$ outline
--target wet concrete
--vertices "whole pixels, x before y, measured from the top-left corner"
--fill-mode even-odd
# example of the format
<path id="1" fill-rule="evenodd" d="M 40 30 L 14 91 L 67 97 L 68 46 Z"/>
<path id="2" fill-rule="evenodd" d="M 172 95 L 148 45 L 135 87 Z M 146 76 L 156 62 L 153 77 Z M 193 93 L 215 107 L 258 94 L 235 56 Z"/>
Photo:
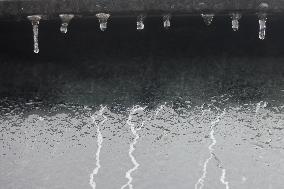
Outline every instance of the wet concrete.
<path id="1" fill-rule="evenodd" d="M 237 105 L 233 106 L 226 103 L 221 104 L 217 97 L 212 105 L 192 106 L 189 101 L 186 107 L 174 109 L 172 104 L 161 105 L 156 109 L 113 111 L 107 107 L 103 110 L 99 107 L 93 108 L 64 107 L 60 112 L 41 113 L 37 112 L 22 114 L 18 113 L 1 116 L 1 184 L 3 188 L 90 188 L 90 175 L 96 167 L 99 158 L 99 167 L 93 176 L 92 182 L 96 183 L 97 188 L 120 188 L 130 180 L 130 184 L 135 188 L 203 188 L 226 188 L 226 182 L 229 188 L 282 188 L 283 182 L 283 130 L 284 122 L 283 105 L 278 107 L 262 102 L 257 104 Z M 97 140 L 99 132 L 101 132 L 101 143 Z M 134 144 L 134 138 L 138 139 Z"/>
<path id="2" fill-rule="evenodd" d="M 60 23 L 43 23 L 40 32 L 40 55 L 33 55 L 31 29 L 30 23 L 1 23 L 3 44 L 0 48 L 1 52 L 0 76 L 1 112 L 0 121 L 1 129 L 0 188 L 104 188 L 108 189 L 115 188 L 167 188 L 237 188 L 282 189 L 284 170 L 283 164 L 284 92 L 284 71 L 283 58 L 281 17 L 271 18 L 267 41 L 259 41 L 257 37 L 257 22 L 250 16 L 241 23 L 240 33 L 231 32 L 230 23 L 224 26 L 226 18 L 218 18 L 212 27 L 205 27 L 202 18 L 176 18 L 174 28 L 163 32 L 161 20 L 155 18 L 148 20 L 144 31 L 136 33 L 135 19 L 113 20 L 106 33 L 99 32 L 98 25 L 91 20 L 70 25 L 69 35 L 63 37 L 59 32 Z"/>

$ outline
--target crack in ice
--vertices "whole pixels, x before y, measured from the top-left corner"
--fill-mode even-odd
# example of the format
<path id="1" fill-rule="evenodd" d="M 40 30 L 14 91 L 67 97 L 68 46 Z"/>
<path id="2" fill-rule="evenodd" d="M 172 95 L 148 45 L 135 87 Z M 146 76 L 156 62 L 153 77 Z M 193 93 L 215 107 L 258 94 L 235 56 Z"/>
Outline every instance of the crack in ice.
<path id="1" fill-rule="evenodd" d="M 215 154 L 214 152 L 213 154 L 214 158 L 216 161 L 219 168 L 222 169 L 222 173 L 220 178 L 220 182 L 227 187 L 225 188 L 228 189 L 229 189 L 229 182 L 225 180 L 226 178 L 226 171 L 225 167 L 224 169 L 220 160 Z"/>
<path id="2" fill-rule="evenodd" d="M 226 189 L 229 189 L 229 182 L 225 180 L 226 178 L 226 169 L 222 169 L 222 174 L 220 178 L 221 183 L 225 185 L 226 187 Z"/>
<path id="3" fill-rule="evenodd" d="M 137 142 L 139 138 L 139 136 L 137 132 L 138 131 L 143 127 L 144 123 L 144 121 L 142 122 L 141 127 L 135 129 L 135 125 L 131 122 L 132 116 L 135 112 L 140 110 L 143 111 L 144 111 L 146 107 L 134 106 L 131 110 L 131 111 L 128 118 L 127 123 L 129 125 L 132 132 L 132 133 L 135 137 L 132 143 L 130 144 L 129 153 L 128 153 L 131 160 L 134 166 L 134 167 L 130 169 L 126 172 L 125 177 L 126 178 L 128 179 L 128 182 L 120 188 L 123 189 L 129 186 L 129 189 L 133 189 L 133 184 L 132 186 L 133 177 L 130 175 L 136 170 L 137 170 L 140 165 L 136 160 L 134 156 L 133 155 L 134 150 L 135 152 L 135 147 L 134 147 Z"/>
<path id="4" fill-rule="evenodd" d="M 206 177 L 207 173 L 207 166 L 211 159 L 215 156 L 214 152 L 214 148 L 212 148 L 216 145 L 217 141 L 214 135 L 214 128 L 219 121 L 220 121 L 221 117 L 223 117 L 225 113 L 225 109 L 220 115 L 218 115 L 216 120 L 211 122 L 211 126 L 210 127 L 211 129 L 210 134 L 210 138 L 212 141 L 208 148 L 209 149 L 210 157 L 206 159 L 206 160 L 203 165 L 203 173 L 195 185 L 195 189 L 202 189 L 204 185 L 204 181 Z"/>
<path id="5" fill-rule="evenodd" d="M 94 180 L 94 176 L 97 175 L 101 166 L 100 163 L 100 154 L 102 146 L 103 141 L 103 137 L 101 132 L 100 129 L 100 125 L 104 123 L 107 119 L 108 118 L 104 115 L 103 115 L 103 111 L 104 111 L 106 107 L 101 106 L 101 108 L 98 115 L 94 116 L 93 114 L 92 118 L 93 122 L 96 126 L 97 130 L 97 143 L 98 147 L 96 153 L 96 167 L 95 167 L 90 175 L 90 179 L 89 183 L 92 188 L 95 189 L 96 189 L 96 182 Z M 104 120 L 99 123 L 96 123 L 96 120 L 98 116 L 102 116 L 104 117 Z"/>

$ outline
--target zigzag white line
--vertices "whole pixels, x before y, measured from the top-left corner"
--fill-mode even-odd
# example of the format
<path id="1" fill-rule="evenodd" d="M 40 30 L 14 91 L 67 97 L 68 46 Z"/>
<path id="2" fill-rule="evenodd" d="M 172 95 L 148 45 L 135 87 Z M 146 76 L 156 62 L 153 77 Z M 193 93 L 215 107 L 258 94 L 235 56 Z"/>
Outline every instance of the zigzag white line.
<path id="1" fill-rule="evenodd" d="M 134 156 L 133 155 L 134 150 L 135 152 L 135 147 L 134 147 L 137 142 L 137 141 L 139 138 L 139 136 L 137 132 L 138 131 L 140 130 L 144 123 L 145 122 L 142 122 L 142 126 L 139 128 L 135 129 L 135 125 L 131 122 L 132 116 L 135 112 L 140 110 L 143 111 L 146 107 L 135 106 L 132 108 L 127 121 L 127 124 L 130 125 L 130 130 L 131 128 L 132 133 L 135 137 L 133 141 L 130 145 L 129 152 L 129 156 L 134 166 L 134 167 L 130 169 L 126 172 L 125 177 L 126 178 L 128 179 L 128 182 L 120 188 L 123 189 L 129 186 L 129 189 L 133 189 L 133 187 L 132 183 L 133 179 L 131 175 L 135 170 L 137 170 L 140 165 L 139 164 L 136 160 Z"/>
<path id="2" fill-rule="evenodd" d="M 226 176 L 226 169 L 222 169 L 222 174 L 220 178 L 221 183 L 225 185 L 226 187 L 226 189 L 229 189 L 229 182 L 225 180 Z"/>
<path id="3" fill-rule="evenodd" d="M 90 175 L 90 178 L 89 183 L 92 188 L 92 189 L 96 189 L 96 182 L 94 180 L 95 175 L 97 175 L 101 167 L 100 162 L 100 154 L 102 146 L 103 141 L 103 137 L 101 132 L 100 129 L 100 125 L 104 123 L 107 119 L 107 117 L 103 115 L 103 112 L 106 107 L 101 106 L 101 108 L 98 115 L 94 116 L 93 114 L 92 118 L 93 122 L 96 126 L 97 130 L 97 143 L 98 147 L 96 153 L 96 167 L 95 167 Z M 96 121 L 96 120 L 98 116 L 99 115 L 104 117 L 104 120 L 97 124 Z"/>
<path id="4" fill-rule="evenodd" d="M 211 122 L 211 126 L 210 127 L 211 129 L 210 134 L 210 138 L 212 141 L 208 148 L 209 149 L 210 157 L 207 159 L 205 161 L 203 165 L 203 173 L 196 183 L 195 185 L 195 189 L 202 189 L 204 185 L 204 181 L 206 177 L 207 173 L 207 166 L 211 159 L 213 158 L 214 154 L 213 155 L 214 150 L 213 148 L 216 144 L 217 143 L 216 139 L 214 135 L 214 128 L 219 121 L 220 121 L 221 117 L 225 114 L 225 110 L 224 110 L 221 115 L 217 116 L 217 118 L 216 120 Z"/>

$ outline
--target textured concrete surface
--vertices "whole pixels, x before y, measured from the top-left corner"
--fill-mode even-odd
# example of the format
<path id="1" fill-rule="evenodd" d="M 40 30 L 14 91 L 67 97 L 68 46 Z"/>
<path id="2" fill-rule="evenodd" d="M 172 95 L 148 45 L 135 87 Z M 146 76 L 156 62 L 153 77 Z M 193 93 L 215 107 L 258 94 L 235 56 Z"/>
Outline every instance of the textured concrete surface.
<path id="1" fill-rule="evenodd" d="M 152 14 L 172 13 L 177 14 L 194 14 L 206 11 L 217 13 L 230 13 L 236 11 L 256 14 L 260 9 L 259 7 L 261 3 L 265 3 L 268 5 L 267 12 L 274 13 L 283 12 L 284 4 L 281 0 L 270 1 L 250 0 L 230 0 L 226 1 L 222 0 L 164 0 L 134 0 L 130 1 L 126 0 L 95 0 L 97 1 L 89 0 L 13 0 L 5 0 L 0 2 L 0 17 L 5 18 L 22 18 L 27 15 L 38 14 L 46 15 L 49 19 L 57 17 L 60 13 L 69 13 L 85 15 L 93 15 L 99 12 L 107 12 L 113 15 L 130 15 L 134 16 L 142 12 Z"/>

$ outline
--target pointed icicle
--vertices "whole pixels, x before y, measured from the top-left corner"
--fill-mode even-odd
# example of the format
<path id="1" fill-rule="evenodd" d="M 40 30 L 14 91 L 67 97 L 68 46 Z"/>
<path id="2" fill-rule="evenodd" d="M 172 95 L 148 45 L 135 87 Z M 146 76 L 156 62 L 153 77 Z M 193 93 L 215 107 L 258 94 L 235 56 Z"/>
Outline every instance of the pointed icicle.
<path id="1" fill-rule="evenodd" d="M 232 27 L 233 31 L 238 31 L 239 27 L 239 21 L 241 18 L 241 14 L 239 13 L 233 13 L 231 17 L 232 19 Z"/>
<path id="2" fill-rule="evenodd" d="M 62 33 L 66 34 L 68 31 L 68 26 L 70 22 L 74 17 L 74 15 L 72 14 L 60 14 L 59 16 L 62 22 L 60 29 L 61 33 Z"/>
<path id="3" fill-rule="evenodd" d="M 165 29 L 168 29 L 171 25 L 170 18 L 171 20 L 171 15 L 169 14 L 167 14 L 163 16 L 163 25 Z"/>
<path id="4" fill-rule="evenodd" d="M 266 35 L 266 24 L 267 18 L 266 14 L 261 14 L 263 15 L 259 16 L 259 39 L 264 40 Z"/>
<path id="5" fill-rule="evenodd" d="M 266 13 L 269 7 L 268 3 L 264 2 L 262 2 L 261 4 L 260 2 L 259 9 L 258 17 L 259 19 L 259 38 L 260 40 L 264 40 L 266 36 L 266 27 L 267 17 L 267 13 Z"/>
<path id="6" fill-rule="evenodd" d="M 39 53 L 39 45 L 38 41 L 39 29 L 39 24 L 42 17 L 39 15 L 30 15 L 32 16 L 28 16 L 27 18 L 31 23 L 33 28 L 33 32 L 34 48 L 34 53 Z"/>
<path id="7" fill-rule="evenodd" d="M 110 16 L 110 14 L 103 13 L 100 13 L 96 14 L 96 16 L 99 20 L 100 25 L 100 29 L 101 31 L 105 31 L 107 28 L 107 23 L 108 19 Z"/>
<path id="8" fill-rule="evenodd" d="M 137 30 L 143 30 L 144 28 L 144 20 L 146 16 L 142 14 L 138 16 L 137 19 Z"/>
<path id="9" fill-rule="evenodd" d="M 213 14 L 201 14 L 202 17 L 204 21 L 207 26 L 211 25 L 211 24 L 213 20 L 215 15 Z"/>

